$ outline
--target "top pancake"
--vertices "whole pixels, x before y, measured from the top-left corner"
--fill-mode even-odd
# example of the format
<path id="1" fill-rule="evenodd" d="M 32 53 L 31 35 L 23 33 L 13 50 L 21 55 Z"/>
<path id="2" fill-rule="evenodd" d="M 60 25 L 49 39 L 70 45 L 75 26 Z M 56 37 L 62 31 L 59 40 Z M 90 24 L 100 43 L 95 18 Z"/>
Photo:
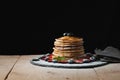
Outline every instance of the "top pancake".
<path id="1" fill-rule="evenodd" d="M 68 36 L 66 36 L 56 39 L 56 41 L 54 43 L 55 46 L 79 46 L 83 45 L 83 39 L 81 38 Z"/>
<path id="2" fill-rule="evenodd" d="M 56 40 L 56 41 L 63 42 L 79 42 L 84 40 L 81 38 L 68 36 L 63 36 L 65 37 L 61 37 L 57 39 Z"/>

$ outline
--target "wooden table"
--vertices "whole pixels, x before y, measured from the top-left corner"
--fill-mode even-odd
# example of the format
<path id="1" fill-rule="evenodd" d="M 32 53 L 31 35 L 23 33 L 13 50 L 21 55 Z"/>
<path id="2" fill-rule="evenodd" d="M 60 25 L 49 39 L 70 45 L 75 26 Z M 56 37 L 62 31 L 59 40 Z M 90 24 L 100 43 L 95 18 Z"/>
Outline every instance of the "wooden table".
<path id="1" fill-rule="evenodd" d="M 0 80 L 120 80 L 120 63 L 104 65 L 104 66 L 94 68 L 78 69 L 72 69 L 56 68 L 43 67 L 32 65 L 30 62 L 31 59 L 36 57 L 39 55 L 16 55 L 12 56 L 14 55 L 8 56 L 10 55 L 4 56 L 6 55 L 0 55 Z"/>

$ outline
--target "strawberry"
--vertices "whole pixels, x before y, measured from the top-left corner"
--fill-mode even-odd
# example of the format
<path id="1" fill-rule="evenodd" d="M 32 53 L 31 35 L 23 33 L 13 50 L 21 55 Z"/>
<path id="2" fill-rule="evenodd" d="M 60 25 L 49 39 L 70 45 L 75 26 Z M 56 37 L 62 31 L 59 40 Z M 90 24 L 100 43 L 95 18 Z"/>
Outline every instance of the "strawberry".
<path id="1" fill-rule="evenodd" d="M 77 63 L 83 63 L 83 59 L 79 59 L 74 61 Z"/>

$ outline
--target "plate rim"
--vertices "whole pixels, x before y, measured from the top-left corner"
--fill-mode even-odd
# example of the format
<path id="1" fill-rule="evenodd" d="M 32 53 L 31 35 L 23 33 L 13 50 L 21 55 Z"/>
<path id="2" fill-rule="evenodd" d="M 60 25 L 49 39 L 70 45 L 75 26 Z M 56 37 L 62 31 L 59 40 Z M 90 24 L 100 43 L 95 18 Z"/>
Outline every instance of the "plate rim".
<path id="1" fill-rule="evenodd" d="M 99 60 L 99 61 L 94 61 L 94 62 L 91 62 L 91 63 L 94 63 L 94 62 L 101 62 L 101 64 L 97 64 L 97 65 L 88 65 L 88 66 L 65 66 L 66 64 L 65 64 L 64 63 L 62 64 L 62 63 L 55 63 L 55 64 L 61 64 L 59 66 L 55 66 L 55 65 L 50 65 L 51 63 L 54 64 L 53 62 L 44 61 L 44 60 L 40 59 L 44 55 L 41 55 L 39 57 L 37 57 L 37 59 L 39 59 L 38 61 L 34 61 L 34 59 L 36 59 L 36 58 L 31 59 L 30 62 L 32 64 L 37 66 L 42 66 L 42 67 L 54 67 L 54 68 L 73 68 L 73 69 L 76 68 L 77 69 L 77 68 L 94 68 L 94 67 L 99 67 L 99 66 L 102 66 L 108 64 L 108 62 L 104 62 Z M 40 61 L 43 61 L 49 63 L 45 65 L 45 64 L 40 64 Z M 75 65 L 75 63 L 74 64 L 69 64 L 69 63 L 67 63 L 68 65 Z M 77 65 L 82 65 L 77 63 Z M 87 63 L 84 63 L 82 64 L 83 65 L 83 64 L 87 64 Z M 39 61 L 39 63 L 35 63 Z M 49 64 L 50 63 L 50 64 Z M 90 63 L 89 63 L 90 64 Z"/>

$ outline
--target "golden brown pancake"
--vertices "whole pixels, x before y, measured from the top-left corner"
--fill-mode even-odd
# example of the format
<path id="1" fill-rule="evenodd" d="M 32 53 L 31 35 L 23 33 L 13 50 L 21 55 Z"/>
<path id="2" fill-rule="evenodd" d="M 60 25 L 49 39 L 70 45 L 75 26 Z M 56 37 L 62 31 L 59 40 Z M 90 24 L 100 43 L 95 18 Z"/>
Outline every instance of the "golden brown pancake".
<path id="1" fill-rule="evenodd" d="M 84 54 L 84 49 L 83 42 L 84 44 L 83 38 L 76 37 L 72 36 L 65 36 L 55 39 L 53 50 L 53 54 L 52 52 L 53 56 L 53 58 L 60 57 L 58 56 L 62 57 L 71 58 L 75 58 L 80 56 Z"/>

